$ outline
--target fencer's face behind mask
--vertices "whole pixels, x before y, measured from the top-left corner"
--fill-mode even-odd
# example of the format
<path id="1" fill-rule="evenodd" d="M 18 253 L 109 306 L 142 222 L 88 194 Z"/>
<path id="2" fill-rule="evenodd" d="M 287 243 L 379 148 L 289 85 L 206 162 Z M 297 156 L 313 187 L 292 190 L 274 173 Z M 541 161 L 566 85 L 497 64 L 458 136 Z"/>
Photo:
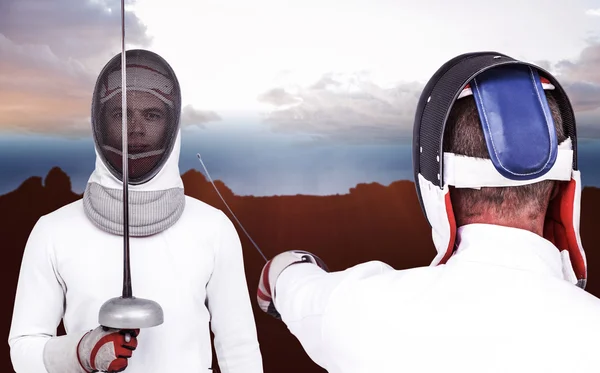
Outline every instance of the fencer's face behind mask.
<path id="1" fill-rule="evenodd" d="M 128 144 L 130 177 L 136 179 L 151 172 L 156 164 L 157 157 L 166 146 L 165 142 L 171 119 L 171 115 L 167 105 L 149 93 L 136 91 L 127 93 L 127 114 Z M 106 101 L 101 119 L 105 127 L 104 136 L 104 143 L 109 147 L 120 151 L 122 147 L 122 110 L 121 93 Z M 122 163 L 118 162 L 113 165 L 118 172 L 122 172 Z M 137 157 L 141 154 L 146 154 L 146 157 Z M 120 158 L 119 153 L 113 153 Z M 156 158 L 152 162 L 150 158 Z"/>
<path id="2" fill-rule="evenodd" d="M 161 169 L 172 150 L 179 128 L 180 92 L 176 77 L 168 64 L 158 56 L 148 51 L 136 50 L 126 52 L 127 63 L 126 77 L 127 83 L 127 132 L 129 180 L 131 184 L 141 184 L 153 178 Z M 114 176 L 122 181 L 122 107 L 120 54 L 109 62 L 98 79 L 92 107 L 92 116 L 96 146 L 104 163 Z"/>

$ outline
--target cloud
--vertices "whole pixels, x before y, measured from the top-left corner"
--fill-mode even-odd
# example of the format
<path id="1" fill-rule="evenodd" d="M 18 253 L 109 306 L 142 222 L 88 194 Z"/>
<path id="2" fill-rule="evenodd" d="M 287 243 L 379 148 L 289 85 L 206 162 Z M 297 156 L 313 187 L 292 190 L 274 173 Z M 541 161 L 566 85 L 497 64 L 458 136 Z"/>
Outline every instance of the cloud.
<path id="1" fill-rule="evenodd" d="M 593 16 L 600 16 L 600 8 L 596 9 L 589 9 L 586 11 L 586 15 Z"/>
<path id="2" fill-rule="evenodd" d="M 281 88 L 274 88 L 258 96 L 258 102 L 266 103 L 274 105 L 278 107 L 296 104 L 300 103 L 301 99 L 292 95 Z"/>
<path id="3" fill-rule="evenodd" d="M 587 111 L 581 111 L 576 113 L 578 137 L 583 138 L 600 138 L 600 108 L 596 109 Z"/>
<path id="4" fill-rule="evenodd" d="M 48 132 L 60 132 L 64 134 L 89 134 L 89 116 L 93 86 L 102 66 L 120 50 L 120 2 L 116 0 L 71 1 L 67 0 L 2 0 L 0 7 L 0 83 L 0 130 Z M 135 14 L 128 12 L 126 16 L 126 35 L 128 43 L 142 47 L 151 41 L 145 34 L 145 28 Z"/>
<path id="5" fill-rule="evenodd" d="M 302 87 L 292 86 L 273 88 L 257 97 L 259 101 L 273 106 L 275 110 L 265 113 L 265 119 L 276 132 L 298 133 L 308 135 L 315 139 L 365 143 L 378 142 L 393 142 L 404 136 L 411 136 L 415 109 L 423 86 L 421 82 L 400 83 L 392 87 L 383 87 L 372 82 L 367 71 L 354 74 L 325 74 L 312 84 Z M 554 62 L 537 60 L 536 64 L 556 75 L 569 95 L 577 116 L 581 134 L 585 136 L 600 136 L 600 51 L 600 42 L 591 44 L 582 51 L 577 59 Z"/>
<path id="6" fill-rule="evenodd" d="M 600 107 L 600 84 L 585 82 L 568 82 L 564 84 L 565 90 L 569 96 L 575 111 L 585 111 L 594 110 Z"/>
<path id="7" fill-rule="evenodd" d="M 550 71 L 553 69 L 553 66 L 551 62 L 549 61 L 542 60 L 540 61 L 532 61 L 532 63 L 536 65 L 545 70 Z"/>
<path id="8" fill-rule="evenodd" d="M 97 56 L 102 60 L 109 58 L 120 51 L 121 25 L 120 0 L 82 0 L 78 1 L 66 0 L 3 0 L 0 15 L 0 33 L 17 44 L 46 46 L 59 58 L 70 58 L 88 60 Z M 129 44 L 138 45 L 148 45 L 150 40 L 146 33 L 146 28 L 138 17 L 133 13 L 127 12 L 125 18 L 125 26 L 126 40 Z"/>
<path id="9" fill-rule="evenodd" d="M 586 81 L 600 84 L 600 69 L 598 68 L 600 65 L 600 41 L 588 45 L 580 54 L 579 58 L 574 61 L 564 60 L 557 63 L 555 67 L 559 70 L 559 74 L 567 79 L 575 81 Z"/>
<path id="10" fill-rule="evenodd" d="M 205 111 L 196 109 L 191 105 L 187 105 L 182 109 L 181 126 L 196 126 L 204 129 L 204 123 L 215 121 L 219 121 L 223 119 L 216 113 L 212 111 Z"/>
<path id="11" fill-rule="evenodd" d="M 593 111 L 600 108 L 600 68 L 600 41 L 590 45 L 584 49 L 576 60 L 563 60 L 553 65 L 553 71 L 567 92 L 569 96 L 575 111 L 580 112 Z M 596 126 L 600 127 L 600 117 L 596 119 Z"/>
<path id="12" fill-rule="evenodd" d="M 324 75 L 314 83 L 307 87 L 292 87 L 272 89 L 259 96 L 259 101 L 272 104 L 276 109 L 265 114 L 265 119 L 276 132 L 301 132 L 312 136 L 316 139 L 329 139 L 347 142 L 380 142 L 397 141 L 400 137 L 409 135 L 412 130 L 414 113 L 423 84 L 415 82 L 402 83 L 392 87 L 382 87 L 370 81 L 367 73 L 345 74 L 336 74 L 330 73 Z"/>
<path id="13" fill-rule="evenodd" d="M 0 128 L 19 131 L 64 132 L 83 132 L 89 129 L 89 113 L 94 79 L 88 70 L 75 60 L 61 60 L 47 47 L 39 47 L 31 45 L 17 45 L 0 33 L 0 36 L 0 70 Z"/>

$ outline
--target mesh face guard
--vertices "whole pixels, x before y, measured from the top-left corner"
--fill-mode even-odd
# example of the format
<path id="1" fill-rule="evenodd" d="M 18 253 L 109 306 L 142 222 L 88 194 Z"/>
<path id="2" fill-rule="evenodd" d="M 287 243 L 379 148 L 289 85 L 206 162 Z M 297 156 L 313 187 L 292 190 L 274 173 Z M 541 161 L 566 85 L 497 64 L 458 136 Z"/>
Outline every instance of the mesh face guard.
<path id="1" fill-rule="evenodd" d="M 560 193 L 550 204 L 545 221 L 544 236 L 560 250 L 565 278 L 583 288 L 587 278 L 587 264 L 579 233 L 579 224 L 581 185 L 577 162 L 577 139 L 574 113 L 566 93 L 557 80 L 548 72 L 538 67 L 496 52 L 478 52 L 457 56 L 443 65 L 428 82 L 421 95 L 416 113 L 413 134 L 413 171 L 419 201 L 432 230 L 432 237 L 438 253 L 431 265 L 444 264 L 453 253 L 457 228 L 448 187 L 467 188 L 517 186 L 547 180 L 561 181 Z M 473 158 L 443 152 L 443 138 L 448 117 L 456 100 L 469 95 L 474 97 L 490 159 Z M 544 90 L 551 90 L 558 105 L 567 141 L 558 144 L 553 121 Z"/>
<path id="2" fill-rule="evenodd" d="M 133 185 L 145 183 L 153 178 L 160 170 L 170 155 L 178 133 L 181 107 L 181 97 L 179 84 L 174 72 L 168 63 L 157 54 L 144 50 L 127 50 L 126 55 L 127 112 L 129 173 L 129 183 Z M 92 122 L 94 138 L 98 152 L 109 171 L 122 182 L 122 159 L 121 54 L 112 58 L 101 72 L 96 83 L 92 103 Z"/>

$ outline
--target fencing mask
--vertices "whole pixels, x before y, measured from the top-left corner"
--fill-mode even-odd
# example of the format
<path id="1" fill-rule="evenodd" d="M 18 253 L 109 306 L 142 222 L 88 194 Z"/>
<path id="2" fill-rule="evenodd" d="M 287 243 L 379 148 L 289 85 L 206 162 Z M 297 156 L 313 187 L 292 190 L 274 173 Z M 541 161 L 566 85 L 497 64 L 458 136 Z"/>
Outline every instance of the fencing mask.
<path id="1" fill-rule="evenodd" d="M 127 50 L 126 55 L 126 63 L 128 132 L 129 182 L 133 185 L 145 183 L 154 177 L 165 163 L 171 152 L 178 133 L 181 102 L 180 88 L 176 77 L 168 63 L 158 55 L 146 50 Z M 92 111 L 92 120 L 94 137 L 99 154 L 109 170 L 117 179 L 122 180 L 122 150 L 121 65 L 120 55 L 117 55 L 108 63 L 99 76 L 93 98 Z"/>
<path id="2" fill-rule="evenodd" d="M 446 62 L 431 78 L 421 94 L 415 117 L 413 139 L 413 160 L 414 178 L 421 207 L 432 229 L 433 240 L 438 253 L 431 265 L 444 264 L 454 252 L 457 226 L 449 188 L 515 187 L 551 179 L 560 185 L 557 196 L 550 201 L 544 221 L 543 236 L 557 247 L 563 261 L 563 273 L 570 282 L 584 288 L 587 280 L 587 263 L 579 232 L 581 189 L 581 176 L 577 166 L 577 142 L 575 116 L 567 94 L 553 75 L 539 67 L 496 52 L 479 52 L 460 55 Z M 444 151 L 445 128 L 455 102 L 474 99 L 488 157 L 484 159 Z M 552 114 L 546 94 L 551 95 L 556 102 L 558 113 Z M 555 127 L 559 125 L 567 140 L 559 141 Z M 561 122 L 554 123 L 553 115 Z"/>
<path id="3" fill-rule="evenodd" d="M 185 204 L 185 196 L 178 169 L 178 160 L 169 158 L 178 155 L 174 150 L 179 144 L 181 105 L 180 87 L 176 75 L 168 63 L 158 54 L 145 50 L 126 50 L 126 84 L 128 163 L 128 185 L 137 186 L 129 190 L 129 231 L 132 236 L 146 236 L 158 233 L 172 226 L 182 215 Z M 123 234 L 123 207 L 122 188 L 116 189 L 113 183 L 106 184 L 103 180 L 110 178 L 109 171 L 118 181 L 123 182 L 122 135 L 122 86 L 121 53 L 109 61 L 99 75 L 93 94 L 91 115 L 93 135 L 98 159 L 103 167 L 97 168 L 86 187 L 83 200 L 86 215 L 97 227 L 114 234 Z M 166 170 L 157 178 L 162 169 Z M 158 182 L 148 183 L 154 179 Z"/>

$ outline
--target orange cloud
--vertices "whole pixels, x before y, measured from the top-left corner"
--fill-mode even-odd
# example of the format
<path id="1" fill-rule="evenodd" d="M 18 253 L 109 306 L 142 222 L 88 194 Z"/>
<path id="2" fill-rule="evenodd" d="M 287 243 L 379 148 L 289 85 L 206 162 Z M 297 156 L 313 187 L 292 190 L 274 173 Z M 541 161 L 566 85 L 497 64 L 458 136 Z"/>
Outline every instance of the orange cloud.
<path id="1" fill-rule="evenodd" d="M 96 77 L 103 65 L 120 50 L 120 13 L 109 9 L 119 9 L 120 3 L 115 0 L 107 0 L 100 2 L 57 0 L 50 2 L 46 0 L 2 0 L 2 10 L 0 14 L 0 119 L 0 131 L 33 132 L 50 132 L 76 136 L 88 134 L 90 125 L 89 120 L 91 97 Z M 144 46 L 150 42 L 145 27 L 134 13 L 128 12 L 126 17 L 128 41 L 136 45 Z"/>
<path id="2" fill-rule="evenodd" d="M 4 37 L 0 42 L 0 52 L 3 56 L 0 65 L 0 130 L 47 132 L 58 132 L 79 135 L 87 133 L 89 125 L 88 117 L 90 109 L 91 97 L 94 81 L 92 75 L 73 62 L 61 64 L 59 58 L 42 47 L 36 49 L 33 45 L 26 48 L 19 46 Z"/>
<path id="3" fill-rule="evenodd" d="M 47 95 L 21 91 L 0 91 L 0 102 L 4 102 L 0 109 L 0 129 L 8 130 L 16 132 L 44 132 L 59 133 L 67 135 L 89 135 L 89 113 L 90 99 L 82 96 L 65 99 L 65 95 Z"/>

